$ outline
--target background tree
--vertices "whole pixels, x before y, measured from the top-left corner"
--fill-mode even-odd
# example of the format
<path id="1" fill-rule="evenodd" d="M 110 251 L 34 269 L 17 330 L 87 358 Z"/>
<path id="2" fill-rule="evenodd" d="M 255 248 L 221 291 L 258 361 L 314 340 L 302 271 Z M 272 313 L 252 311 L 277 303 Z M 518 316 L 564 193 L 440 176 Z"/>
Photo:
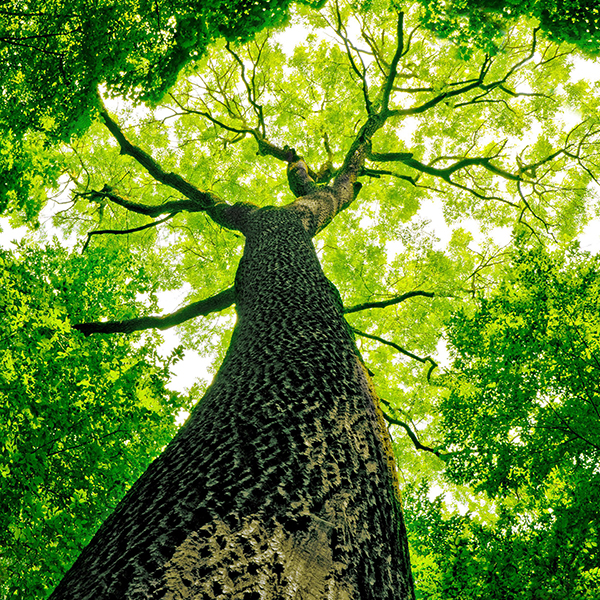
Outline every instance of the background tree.
<path id="1" fill-rule="evenodd" d="M 496 288 L 478 299 L 476 311 L 460 310 L 450 321 L 449 338 L 455 357 L 452 369 L 446 375 L 449 394 L 440 401 L 448 478 L 494 499 L 495 511 L 485 514 L 475 505 L 469 506 L 474 514 L 445 516 L 441 497 L 429 504 L 425 488 L 414 489 L 415 500 L 407 504 L 420 556 L 416 573 L 426 582 L 427 598 L 483 598 L 511 596 L 517 598 L 597 598 L 600 573 L 600 558 L 598 552 L 598 452 L 599 448 L 598 389 L 598 259 L 571 246 L 550 251 L 519 242 Z"/>
<path id="2" fill-rule="evenodd" d="M 189 400 L 165 389 L 170 376 L 170 364 L 178 359 L 181 348 L 163 359 L 157 352 L 158 337 L 149 335 L 140 347 L 125 338 L 84 340 L 72 334 L 68 315 L 86 319 L 97 317 L 103 312 L 125 315 L 140 306 L 140 293 L 154 305 L 156 280 L 148 274 L 146 266 L 117 250 L 93 248 L 86 256 L 72 255 L 54 243 L 43 249 L 23 246 L 13 253 L 1 251 L 2 305 L 0 320 L 2 451 L 0 455 L 1 491 L 1 597 L 45 598 L 94 528 L 109 514 L 111 509 L 175 433 L 175 416 Z"/>
<path id="3" fill-rule="evenodd" d="M 446 249 L 440 249 L 426 231 L 418 210 L 428 199 L 443 196 L 446 219 L 451 222 L 468 217 L 478 221 L 484 234 L 500 226 L 524 232 L 541 244 L 574 237 L 589 217 L 592 201 L 588 185 L 594 180 L 597 101 L 593 86 L 569 79 L 573 48 L 547 41 L 531 21 L 507 22 L 495 53 L 440 41 L 419 27 L 426 15 L 418 5 L 405 6 L 401 18 L 375 2 L 366 13 L 347 6 L 331 6 L 319 15 L 306 11 L 304 21 L 315 30 L 290 56 L 281 50 L 272 34 L 259 36 L 245 47 L 221 43 L 181 79 L 156 112 L 121 113 L 116 117 L 97 104 L 105 126 L 93 125 L 89 134 L 58 150 L 65 175 L 75 184 L 74 204 L 55 221 L 66 231 L 84 235 L 95 230 L 128 230 L 129 234 L 111 237 L 109 244 L 128 248 L 158 271 L 167 266 L 195 289 L 193 300 L 211 299 L 231 286 L 242 239 L 215 226 L 203 211 L 219 219 L 218 200 L 282 204 L 289 201 L 289 184 L 295 194 L 318 193 L 347 172 L 358 149 L 366 156 L 358 175 L 368 187 L 318 235 L 316 245 L 329 278 L 337 285 L 363 357 L 371 372 L 389 422 L 411 432 L 396 445 L 403 480 L 419 479 L 415 472 L 427 473 L 431 482 L 440 482 L 439 468 L 449 460 L 443 427 L 446 418 L 436 382 L 436 348 L 454 303 L 467 303 L 494 280 L 507 253 L 489 240 L 474 253 L 471 235 L 457 226 Z M 202 328 L 184 325 L 184 343 L 190 347 L 213 346 L 214 317 L 209 316 Z M 417 584 L 424 588 L 427 572 L 438 582 L 458 577 L 456 571 L 423 570 L 428 551 L 416 543 Z M 129 315 L 108 315 L 121 323 L 95 327 L 127 330 L 152 322 L 126 321 Z M 228 294 L 190 308 L 186 314 L 230 305 Z M 94 232 L 86 249 L 104 247 L 108 240 Z M 582 121 L 568 125 L 570 110 L 579 112 Z M 193 204 L 194 188 L 206 191 L 200 203 Z M 425 456 L 415 457 L 409 446 L 416 444 Z M 229 336 L 217 343 L 221 357 Z M 279 160 L 291 177 L 272 166 Z M 175 284 L 175 278 L 156 287 L 165 289 Z M 151 226 L 149 217 L 163 222 L 160 228 Z M 455 549 L 456 565 L 466 564 Z M 93 326 L 79 327 L 89 334 Z"/>

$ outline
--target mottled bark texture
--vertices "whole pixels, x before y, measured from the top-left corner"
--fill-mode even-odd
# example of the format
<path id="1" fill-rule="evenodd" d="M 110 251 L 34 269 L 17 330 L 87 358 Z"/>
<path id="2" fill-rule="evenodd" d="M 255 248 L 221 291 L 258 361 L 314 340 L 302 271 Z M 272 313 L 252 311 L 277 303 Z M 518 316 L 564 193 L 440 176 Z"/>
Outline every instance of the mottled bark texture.
<path id="1" fill-rule="evenodd" d="M 389 441 L 376 406 L 373 392 L 345 322 L 338 294 L 321 269 L 306 227 L 306 204 L 284 208 L 266 208 L 249 213 L 242 229 L 247 241 L 235 282 L 238 321 L 226 359 L 209 390 L 178 435 L 129 492 L 51 596 L 52 600 L 155 600 L 159 599 L 230 600 L 401 600 L 414 598 L 405 532 L 390 464 Z"/>

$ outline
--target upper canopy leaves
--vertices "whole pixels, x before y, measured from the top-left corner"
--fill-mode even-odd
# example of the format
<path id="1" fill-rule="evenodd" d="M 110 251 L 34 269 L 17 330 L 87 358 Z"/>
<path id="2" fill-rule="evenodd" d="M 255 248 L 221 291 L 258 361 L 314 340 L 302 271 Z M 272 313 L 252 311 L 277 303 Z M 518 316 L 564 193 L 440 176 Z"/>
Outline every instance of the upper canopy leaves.
<path id="1" fill-rule="evenodd" d="M 0 79 L 0 125 L 22 133 L 30 128 L 47 130 L 64 139 L 88 127 L 97 89 L 102 83 L 114 94 L 139 100 L 156 101 L 171 87 L 182 68 L 203 55 L 211 42 L 221 36 L 231 40 L 247 41 L 258 29 L 280 25 L 286 18 L 291 0 L 211 0 L 198 3 L 137 0 L 90 2 L 86 0 L 40 0 L 26 3 L 5 4 L 0 11 L 0 60 L 4 66 Z"/>
<path id="2" fill-rule="evenodd" d="M 493 54 L 501 49 L 507 29 L 506 22 L 524 16 L 537 18 L 541 28 L 551 39 L 559 42 L 564 41 L 577 45 L 583 51 L 591 55 L 598 55 L 600 51 L 600 10 L 595 0 L 513 0 L 506 1 L 491 0 L 425 0 L 421 3 L 425 9 L 423 24 L 441 37 L 450 38 L 464 45 L 464 49 L 469 53 L 469 46 L 478 46 Z"/>

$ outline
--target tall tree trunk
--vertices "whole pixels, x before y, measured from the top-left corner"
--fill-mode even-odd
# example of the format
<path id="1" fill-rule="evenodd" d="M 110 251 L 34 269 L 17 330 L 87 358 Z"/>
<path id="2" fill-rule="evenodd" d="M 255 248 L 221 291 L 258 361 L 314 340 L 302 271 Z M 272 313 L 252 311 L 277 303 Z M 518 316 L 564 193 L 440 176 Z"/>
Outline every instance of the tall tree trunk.
<path id="1" fill-rule="evenodd" d="M 308 232 L 297 211 L 272 207 L 252 212 L 243 230 L 247 243 L 236 277 L 237 324 L 228 354 L 210 389 L 172 442 L 127 494 L 51 596 L 52 600 L 150 599 L 263 600 L 270 599 L 401 600 L 414 598 L 406 538 L 391 461 L 389 440 L 370 384 L 343 317 L 339 295 L 322 272 Z"/>

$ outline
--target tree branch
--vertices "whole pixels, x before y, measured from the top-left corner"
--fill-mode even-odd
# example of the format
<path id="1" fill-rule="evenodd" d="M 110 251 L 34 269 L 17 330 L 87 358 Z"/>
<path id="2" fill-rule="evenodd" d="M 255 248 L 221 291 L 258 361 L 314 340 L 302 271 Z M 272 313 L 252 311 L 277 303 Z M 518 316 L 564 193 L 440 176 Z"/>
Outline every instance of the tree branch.
<path id="1" fill-rule="evenodd" d="M 404 44 L 404 34 L 403 27 L 404 13 L 401 11 L 398 15 L 397 26 L 397 41 L 395 54 L 390 64 L 389 74 L 386 79 L 382 93 L 381 110 L 385 115 L 389 110 L 389 102 L 394 83 L 397 73 L 397 68 L 400 60 L 403 54 Z"/>
<path id="2" fill-rule="evenodd" d="M 344 308 L 344 314 L 348 314 L 371 308 L 384 308 L 391 305 L 400 303 L 410 298 L 418 296 L 433 298 L 435 294 L 433 292 L 415 291 L 411 291 L 390 299 L 381 301 L 362 303 L 348 308 Z"/>
<path id="3" fill-rule="evenodd" d="M 442 460 L 446 460 L 446 455 L 435 449 L 425 445 L 420 442 L 416 435 L 408 424 L 401 420 L 391 416 L 382 410 L 383 415 L 386 421 L 391 424 L 401 426 L 406 432 L 417 450 L 421 450 L 433 453 L 435 455 Z M 380 401 L 386 405 L 389 409 L 393 410 L 393 408 L 387 400 L 380 398 Z"/>
<path id="4" fill-rule="evenodd" d="M 188 305 L 174 312 L 164 316 L 153 316 L 143 317 L 121 321 L 111 321 L 74 324 L 73 328 L 78 330 L 86 336 L 96 333 L 130 333 L 155 328 L 162 330 L 175 326 L 198 316 L 205 316 L 211 313 L 222 311 L 235 303 L 235 288 L 231 287 L 211 297 Z"/>
<path id="5" fill-rule="evenodd" d="M 411 352 L 406 350 L 393 342 L 388 341 L 378 336 L 363 332 L 351 326 L 351 330 L 356 334 L 374 340 L 392 347 L 401 353 L 423 364 L 430 363 L 430 366 L 427 373 L 427 380 L 430 381 L 431 373 L 438 365 L 430 356 L 423 358 Z"/>
<path id="6" fill-rule="evenodd" d="M 89 245 L 92 236 L 102 234 L 110 234 L 121 235 L 138 232 L 149 228 L 154 227 L 165 222 L 175 216 L 179 212 L 173 212 L 166 217 L 158 221 L 155 221 L 135 228 L 124 230 L 113 230 L 109 229 L 105 230 L 96 230 L 92 231 L 87 234 L 87 239 L 82 249 L 82 253 L 84 253 Z"/>
<path id="7" fill-rule="evenodd" d="M 389 152 L 385 153 L 373 152 L 369 146 L 366 154 L 366 158 L 374 162 L 401 162 L 409 167 L 421 172 L 431 175 L 439 177 L 448 183 L 453 183 L 450 176 L 461 169 L 471 166 L 480 166 L 493 173 L 511 181 L 523 181 L 522 177 L 509 172 L 491 163 L 491 159 L 497 157 L 485 157 L 463 158 L 446 168 L 438 168 L 422 163 L 414 158 L 412 153 Z"/>
<path id="8" fill-rule="evenodd" d="M 223 202 L 216 194 L 198 189 L 179 175 L 175 173 L 171 173 L 164 171 L 160 165 L 148 154 L 140 148 L 131 143 L 126 137 L 118 125 L 110 116 L 102 104 L 100 110 L 100 114 L 105 124 L 120 145 L 120 153 L 131 157 L 147 170 L 150 175 L 159 182 L 175 189 L 194 202 L 199 206 L 196 210 L 206 210 L 216 205 Z"/>
<path id="9" fill-rule="evenodd" d="M 181 200 L 169 201 L 159 205 L 148 205 L 129 200 L 120 195 L 115 189 L 107 185 L 100 190 L 94 190 L 87 192 L 75 192 L 76 196 L 89 198 L 93 201 L 99 201 L 106 199 L 126 209 L 126 210 L 154 218 L 166 213 L 175 213 L 183 211 L 192 212 L 201 212 L 206 210 L 191 200 Z"/>
<path id="10" fill-rule="evenodd" d="M 149 207 L 111 196 L 110 199 L 121 204 L 124 208 L 150 216 L 181 210 L 194 211 L 204 211 L 218 224 L 229 229 L 242 230 L 246 213 L 258 207 L 249 203 L 242 203 L 231 206 L 212 192 L 200 190 L 176 173 L 166 172 L 151 156 L 128 140 L 118 125 L 110 116 L 103 105 L 99 94 L 99 112 L 107 127 L 119 144 L 121 154 L 129 155 L 148 171 L 155 180 L 178 191 L 188 198 L 189 202 L 181 201 L 163 203 L 160 207 Z"/>

